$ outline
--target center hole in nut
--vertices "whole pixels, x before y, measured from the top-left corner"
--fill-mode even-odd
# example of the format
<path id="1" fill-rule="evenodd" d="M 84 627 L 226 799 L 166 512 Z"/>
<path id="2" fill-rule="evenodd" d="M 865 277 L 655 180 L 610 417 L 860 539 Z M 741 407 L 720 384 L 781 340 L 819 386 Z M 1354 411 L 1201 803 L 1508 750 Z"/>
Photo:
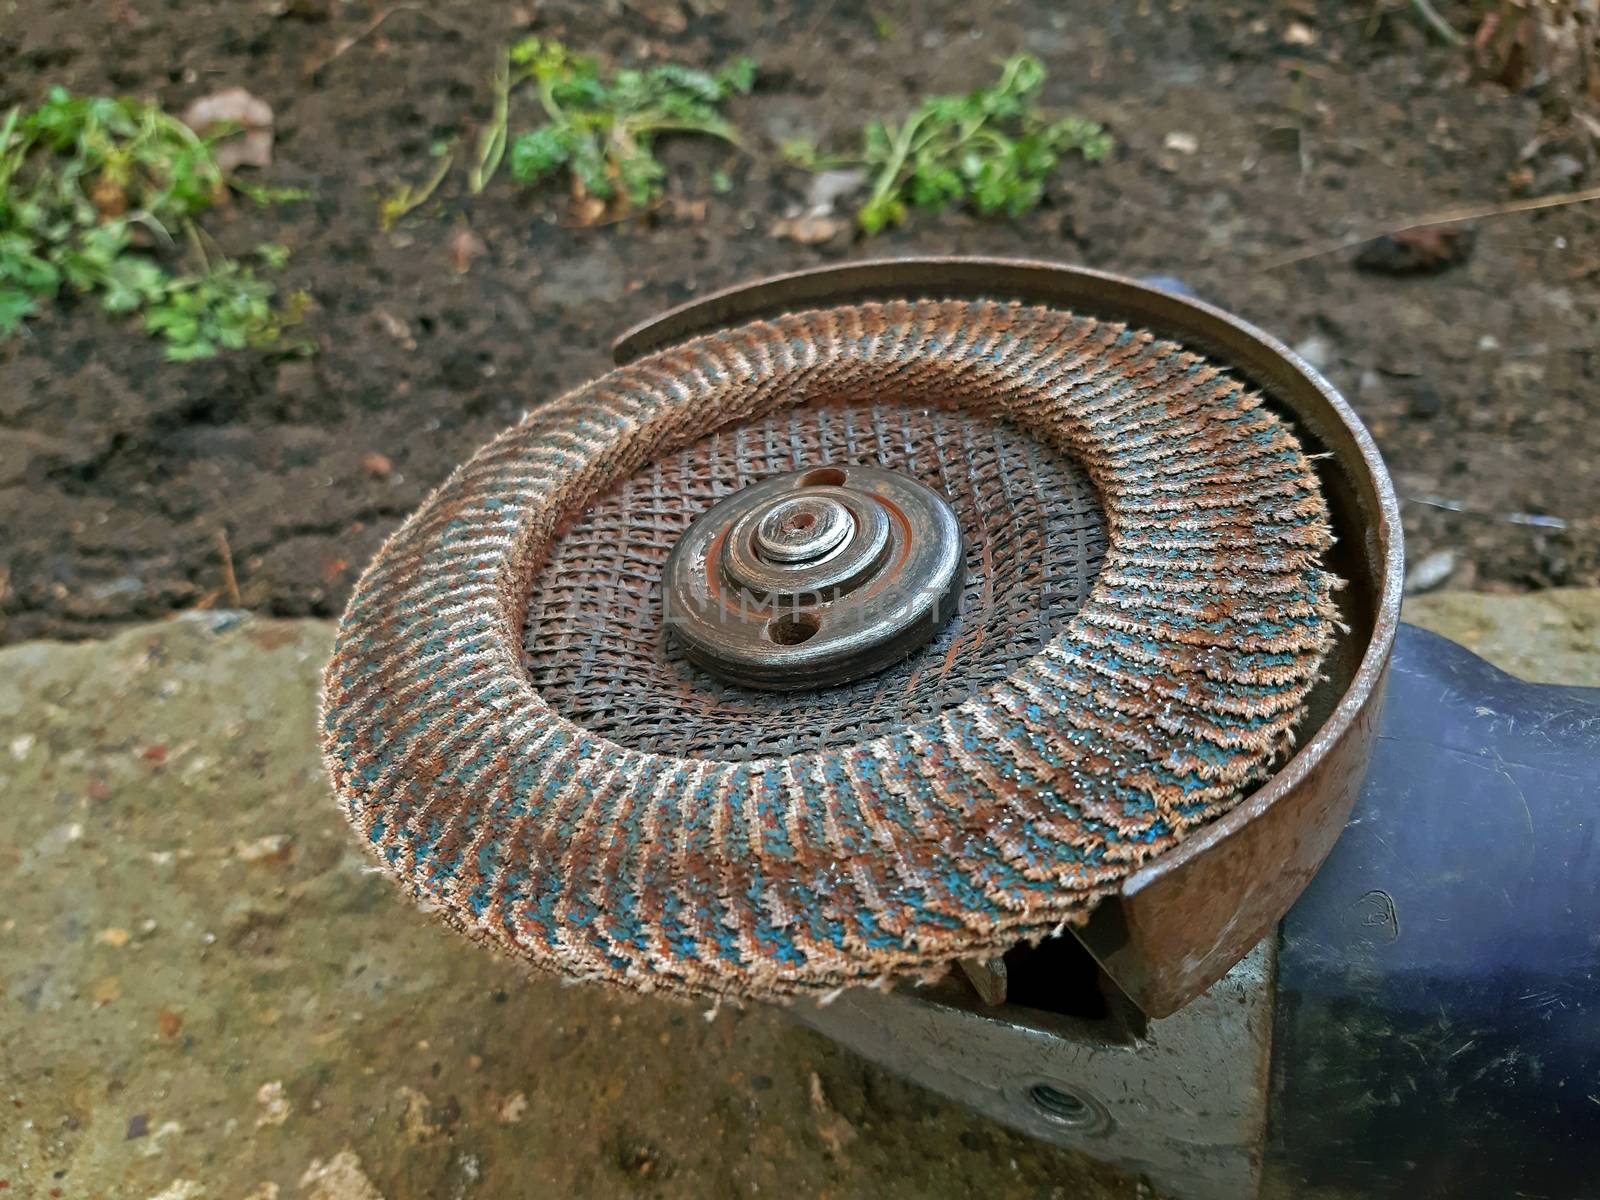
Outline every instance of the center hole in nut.
<path id="1" fill-rule="evenodd" d="M 788 525 L 789 529 L 795 532 L 804 532 L 812 527 L 816 521 L 815 515 L 808 512 L 801 512 L 790 518 Z"/>
<path id="2" fill-rule="evenodd" d="M 820 620 L 815 615 L 808 613 L 793 613 L 776 618 L 769 623 L 766 630 L 768 637 L 776 644 L 786 646 L 798 645 L 808 640 L 820 630 Z"/>

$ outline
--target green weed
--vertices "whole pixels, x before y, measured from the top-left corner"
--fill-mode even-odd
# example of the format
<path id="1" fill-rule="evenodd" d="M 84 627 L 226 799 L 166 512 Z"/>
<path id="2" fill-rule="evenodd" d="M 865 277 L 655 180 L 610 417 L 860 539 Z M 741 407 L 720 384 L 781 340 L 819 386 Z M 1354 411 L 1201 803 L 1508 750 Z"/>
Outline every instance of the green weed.
<path id="1" fill-rule="evenodd" d="M 280 267 L 288 252 L 280 246 L 260 246 L 247 263 L 231 261 L 207 245 L 196 218 L 224 200 L 231 181 L 219 170 L 208 142 L 155 105 L 135 100 L 79 96 L 57 87 L 33 110 L 11 109 L 0 124 L 0 336 L 13 334 L 65 289 L 96 297 L 108 313 L 138 315 L 147 331 L 163 340 L 168 359 L 204 358 L 225 349 L 274 345 L 281 336 L 286 314 L 274 309 L 275 286 L 257 276 L 256 267 Z M 240 192 L 261 204 L 300 198 L 300 193 L 247 186 Z"/>
<path id="2" fill-rule="evenodd" d="M 745 58 L 714 74 L 671 62 L 640 69 L 622 68 L 606 74 L 594 58 L 575 54 L 559 42 L 529 38 L 510 48 L 510 68 L 532 84 L 545 118 L 544 124 L 510 140 L 509 163 L 512 176 L 524 184 L 535 184 L 567 174 L 575 199 L 588 197 L 642 207 L 659 197 L 665 170 L 652 152 L 656 136 L 672 133 L 708 136 L 739 146 L 739 135 L 720 110 L 732 96 L 749 92 L 757 72 L 753 61 Z"/>
<path id="3" fill-rule="evenodd" d="M 898 126 L 875 120 L 864 128 L 860 152 L 852 156 L 824 156 L 811 143 L 791 142 L 781 149 L 786 160 L 810 170 L 853 165 L 869 168 L 872 188 L 856 215 L 859 227 L 869 236 L 905 220 L 911 206 L 932 211 L 960 202 L 983 214 L 1019 215 L 1039 204 L 1047 181 L 1065 155 L 1075 153 L 1091 163 L 1106 159 L 1114 143 L 1102 125 L 1078 116 L 1048 117 L 1034 103 L 1046 74 L 1043 65 L 1031 55 L 1020 54 L 1004 62 L 998 82 L 964 95 L 929 97 Z"/>
<path id="4" fill-rule="evenodd" d="M 454 154 L 446 150 L 439 155 L 434 169 L 425 181 L 416 185 L 403 183 L 391 193 L 381 198 L 379 204 L 379 221 L 380 229 L 387 232 L 412 211 L 421 206 L 432 196 L 449 172 L 454 162 Z"/>
<path id="5" fill-rule="evenodd" d="M 667 133 L 709 136 L 737 146 L 740 136 L 721 111 L 729 98 L 749 91 L 755 78 L 756 64 L 745 58 L 714 74 L 672 62 L 644 68 L 604 69 L 596 58 L 576 53 L 558 41 L 528 37 L 504 50 L 493 79 L 492 117 L 480 133 L 468 166 L 467 185 L 473 195 L 485 190 L 504 164 L 517 181 L 529 186 L 565 180 L 576 205 L 594 216 L 609 206 L 618 211 L 648 206 L 660 197 L 666 170 L 654 155 L 656 138 Z M 437 174 L 416 188 L 402 188 L 380 203 L 386 228 L 431 195 L 442 176 Z M 536 101 L 541 120 L 532 127 L 512 133 L 517 100 L 526 94 Z"/>

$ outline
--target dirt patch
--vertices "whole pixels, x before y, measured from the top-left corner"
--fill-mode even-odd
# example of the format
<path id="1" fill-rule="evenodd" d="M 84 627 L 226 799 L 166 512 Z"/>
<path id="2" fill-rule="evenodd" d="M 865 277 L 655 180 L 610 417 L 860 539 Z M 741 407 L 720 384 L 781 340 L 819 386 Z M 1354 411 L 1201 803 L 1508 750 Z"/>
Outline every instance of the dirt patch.
<path id="1" fill-rule="evenodd" d="M 1138 274 L 1167 273 L 1306 350 L 1369 421 L 1402 491 L 1412 558 L 1450 551 L 1441 580 L 1509 588 L 1595 582 L 1600 354 L 1600 207 L 1572 207 L 1483 223 L 1468 262 L 1439 274 L 1400 278 L 1358 272 L 1345 252 L 1270 271 L 1262 262 L 1394 218 L 1502 198 L 1539 118 L 1533 101 L 1460 79 L 1458 52 L 1428 44 L 1399 7 L 1374 25 L 1345 5 L 1091 5 L 1080 16 L 1051 5 L 878 4 L 872 16 L 807 3 L 581 4 L 404 6 L 330 63 L 334 49 L 369 26 L 380 6 L 342 2 L 317 21 L 318 5 L 170 5 L 144 0 L 73 4 L 20 0 L 0 37 L 0 106 L 35 98 L 47 85 L 156 95 L 172 110 L 222 86 L 245 86 L 277 113 L 272 183 L 311 189 L 313 201 L 264 214 L 240 207 L 214 227 L 229 247 L 271 238 L 295 250 L 282 282 L 316 298 L 314 360 L 282 362 L 248 352 L 187 366 L 161 362 L 159 347 L 85 306 L 55 312 L 0 349 L 0 531 L 5 575 L 0 639 L 83 635 L 206 602 L 226 602 L 224 536 L 243 605 L 274 614 L 334 614 L 377 544 L 457 462 L 523 411 L 605 369 L 607 341 L 625 325 L 702 291 L 772 271 L 879 254 L 958 252 L 1046 257 Z M 866 112 L 900 113 L 922 95 L 985 83 L 999 57 L 1027 48 L 1051 69 L 1044 100 L 1107 123 L 1119 143 L 1108 165 L 1063 168 L 1044 207 L 1015 222 L 924 216 L 881 238 L 806 245 L 770 236 L 773 223 L 801 212 L 808 179 L 772 160 L 689 143 L 667 147 L 672 196 L 704 201 L 598 229 L 568 228 L 559 203 L 500 181 L 475 198 L 453 177 L 433 203 L 388 235 L 377 231 L 378 195 L 427 169 L 429 148 L 486 118 L 495 47 L 532 21 L 537 31 L 619 58 L 672 57 L 709 66 L 748 53 L 764 67 L 756 92 L 731 110 L 761 147 L 798 135 L 842 142 Z M 1433 507 L 1431 500 L 1496 514 L 1550 514 L 1570 523 L 1561 530 Z M 478 240 L 465 274 L 452 248 L 464 227 Z M 715 195 L 709 177 L 725 166 L 735 187 Z"/>

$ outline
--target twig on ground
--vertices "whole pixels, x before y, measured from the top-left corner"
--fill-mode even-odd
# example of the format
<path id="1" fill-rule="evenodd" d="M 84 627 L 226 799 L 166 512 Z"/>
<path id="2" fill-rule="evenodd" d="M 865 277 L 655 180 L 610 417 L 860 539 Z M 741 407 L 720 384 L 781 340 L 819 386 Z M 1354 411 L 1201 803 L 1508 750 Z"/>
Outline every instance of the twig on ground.
<path id="1" fill-rule="evenodd" d="M 227 595 L 230 607 L 238 609 L 243 606 L 235 572 L 231 549 L 225 528 L 219 530 L 215 533 L 221 561 L 221 569 L 225 594 Z"/>
<path id="2" fill-rule="evenodd" d="M 1434 8 L 1430 0 L 1412 0 L 1413 8 L 1433 32 L 1445 43 L 1452 46 L 1462 46 L 1466 44 L 1467 39 L 1444 19 Z"/>
<path id="3" fill-rule="evenodd" d="M 1452 512 L 1538 528 L 1561 530 L 1569 528 L 1571 522 L 1557 516 L 1520 512 L 1502 512 L 1475 507 L 1464 502 L 1439 496 L 1423 495 L 1409 495 L 1402 497 L 1407 501 Z"/>
<path id="4" fill-rule="evenodd" d="M 400 3 L 383 8 L 354 34 L 338 40 L 329 54 L 322 58 L 309 61 L 302 70 L 307 78 L 314 76 L 337 60 L 356 45 L 373 34 L 395 13 L 409 11 L 417 13 L 441 28 L 464 34 L 460 28 L 418 3 Z"/>
<path id="5" fill-rule="evenodd" d="M 1511 202 L 1503 204 L 1450 210 L 1411 220 L 1399 225 L 1386 227 L 1293 253 L 1264 263 L 1258 269 L 1264 271 L 1276 270 L 1289 265 L 1359 247 L 1380 237 L 1391 236 L 1433 226 L 1452 224 L 1600 200 L 1600 186 L 1584 190 Z"/>

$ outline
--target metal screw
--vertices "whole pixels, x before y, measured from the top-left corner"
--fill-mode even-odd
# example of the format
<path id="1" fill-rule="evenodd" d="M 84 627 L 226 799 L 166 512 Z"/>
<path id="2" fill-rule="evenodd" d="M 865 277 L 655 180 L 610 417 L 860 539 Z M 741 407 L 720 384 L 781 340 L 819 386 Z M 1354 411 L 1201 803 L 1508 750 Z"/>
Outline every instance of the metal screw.
<path id="1" fill-rule="evenodd" d="M 1041 1082 L 1031 1086 L 1027 1093 L 1029 1099 L 1037 1110 L 1052 1122 L 1075 1128 L 1084 1128 L 1096 1124 L 1100 1118 L 1098 1106 L 1075 1090 Z"/>

